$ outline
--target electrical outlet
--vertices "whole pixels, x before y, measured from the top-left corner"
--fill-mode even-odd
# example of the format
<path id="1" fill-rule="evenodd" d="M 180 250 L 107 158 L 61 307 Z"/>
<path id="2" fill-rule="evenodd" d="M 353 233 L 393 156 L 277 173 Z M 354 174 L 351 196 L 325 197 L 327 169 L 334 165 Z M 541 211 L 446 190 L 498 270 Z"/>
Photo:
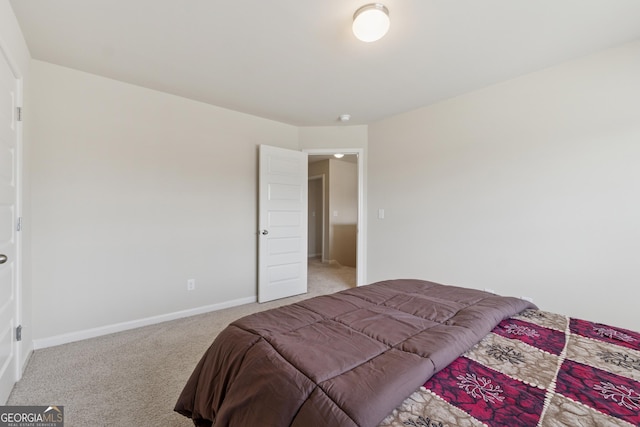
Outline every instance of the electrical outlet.
<path id="1" fill-rule="evenodd" d="M 195 279 L 188 279 L 187 282 L 187 289 L 188 291 L 192 291 L 195 290 Z"/>

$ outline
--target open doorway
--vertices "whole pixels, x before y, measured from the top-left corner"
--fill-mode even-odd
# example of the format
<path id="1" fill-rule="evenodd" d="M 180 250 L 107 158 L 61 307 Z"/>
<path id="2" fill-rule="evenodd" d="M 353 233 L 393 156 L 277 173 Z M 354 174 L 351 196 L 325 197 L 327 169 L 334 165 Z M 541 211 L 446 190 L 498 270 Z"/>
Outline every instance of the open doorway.
<path id="1" fill-rule="evenodd" d="M 348 280 L 351 286 L 365 284 L 364 273 L 364 251 L 363 216 L 362 149 L 329 149 L 327 150 L 305 150 L 309 156 L 309 223 L 308 246 L 310 283 L 312 279 L 312 275 L 321 271 L 339 280 Z M 340 158 L 333 156 L 337 153 L 342 154 Z"/>

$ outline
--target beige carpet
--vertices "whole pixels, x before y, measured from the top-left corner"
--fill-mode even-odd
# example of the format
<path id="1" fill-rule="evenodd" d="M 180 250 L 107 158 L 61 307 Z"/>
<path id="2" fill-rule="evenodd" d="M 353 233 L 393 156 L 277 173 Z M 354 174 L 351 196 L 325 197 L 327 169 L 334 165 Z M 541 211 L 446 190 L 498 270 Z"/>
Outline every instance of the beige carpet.
<path id="1" fill-rule="evenodd" d="M 172 411 L 175 402 L 185 383 L 199 359 L 221 329 L 234 320 L 245 315 L 355 286 L 355 268 L 322 264 L 315 261 L 309 263 L 309 293 L 264 304 L 254 303 L 119 333 L 36 351 L 31 357 L 22 380 L 16 385 L 9 398 L 8 405 L 63 405 L 65 410 L 65 427 L 108 426 L 153 426 L 182 427 L 193 426 L 190 420 Z"/>

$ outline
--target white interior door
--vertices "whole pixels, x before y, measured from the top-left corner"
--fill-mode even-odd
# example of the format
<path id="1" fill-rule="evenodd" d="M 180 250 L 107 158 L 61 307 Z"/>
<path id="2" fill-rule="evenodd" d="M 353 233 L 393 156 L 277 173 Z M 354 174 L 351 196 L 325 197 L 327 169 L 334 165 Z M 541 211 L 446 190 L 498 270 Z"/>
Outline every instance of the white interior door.
<path id="1" fill-rule="evenodd" d="M 17 355 L 17 344 L 14 338 L 14 331 L 17 323 L 16 319 L 17 315 L 17 233 L 16 229 L 17 207 L 17 176 L 18 148 L 17 116 L 18 82 L 11 69 L 2 51 L 0 51 L 0 403 L 5 403 L 14 384 L 18 380 Z"/>
<path id="2" fill-rule="evenodd" d="M 262 145 L 259 151 L 259 207 L 258 256 L 259 260 L 258 277 L 258 302 L 264 302 L 307 292 L 307 219 L 308 172 L 307 153 Z"/>

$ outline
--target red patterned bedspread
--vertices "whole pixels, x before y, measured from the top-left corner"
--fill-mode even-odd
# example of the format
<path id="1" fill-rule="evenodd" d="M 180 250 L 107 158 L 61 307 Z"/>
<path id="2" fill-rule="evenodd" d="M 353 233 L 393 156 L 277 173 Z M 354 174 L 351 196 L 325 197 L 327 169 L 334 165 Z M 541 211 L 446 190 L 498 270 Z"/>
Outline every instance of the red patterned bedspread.
<path id="1" fill-rule="evenodd" d="M 520 314 L 503 321 L 479 343 L 430 379 L 382 422 L 380 426 L 446 427 L 473 426 L 538 426 L 542 427 L 577 426 L 640 426 L 640 333 L 536 310 L 527 310 Z"/>

